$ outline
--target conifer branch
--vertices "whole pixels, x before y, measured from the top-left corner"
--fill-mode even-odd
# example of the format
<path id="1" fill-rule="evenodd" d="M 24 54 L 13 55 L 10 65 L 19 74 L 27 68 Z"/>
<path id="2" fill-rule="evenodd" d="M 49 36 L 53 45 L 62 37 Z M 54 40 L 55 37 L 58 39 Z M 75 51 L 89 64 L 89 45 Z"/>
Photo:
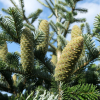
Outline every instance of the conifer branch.
<path id="1" fill-rule="evenodd" d="M 50 40 L 51 42 L 51 38 L 52 39 L 54 35 L 54 31 L 50 32 L 49 42 Z"/>
<path id="2" fill-rule="evenodd" d="M 57 21 L 56 26 L 59 27 L 61 29 L 65 29 L 65 27 L 62 23 L 58 22 Z"/>
<path id="3" fill-rule="evenodd" d="M 19 34 L 23 33 L 22 32 L 23 22 L 22 24 L 23 21 L 21 17 L 21 16 L 16 9 L 11 9 L 10 11 L 12 14 L 12 16 L 14 20 L 14 24 L 16 32 L 17 38 L 18 39 L 19 38 Z"/>
<path id="4" fill-rule="evenodd" d="M 49 44 L 56 52 L 57 48 L 50 43 Z"/>
<path id="5" fill-rule="evenodd" d="M 86 29 L 87 33 L 91 35 L 90 28 L 88 23 L 86 23 Z"/>
<path id="6" fill-rule="evenodd" d="M 93 58 L 88 59 L 85 63 L 84 61 L 84 64 L 79 67 L 81 68 L 78 67 L 73 73 L 73 74 L 77 72 L 78 70 L 84 67 L 94 60 L 95 59 L 99 57 L 100 53 L 99 51 L 98 55 Z"/>
<path id="7" fill-rule="evenodd" d="M 75 17 L 73 22 L 85 22 L 87 20 L 85 18 L 79 19 L 75 19 Z"/>
<path id="8" fill-rule="evenodd" d="M 28 20 L 25 15 L 25 10 L 23 10 L 24 4 L 23 5 L 23 0 L 20 1 L 22 9 L 22 11 L 20 11 L 20 10 L 13 0 L 10 0 L 13 4 L 18 10 L 23 17 L 23 18 L 27 23 L 27 24 L 31 25 L 31 24 Z M 4 9 L 3 8 L 3 10 L 4 10 Z"/>
<path id="9" fill-rule="evenodd" d="M 51 74 L 52 72 L 53 74 L 54 68 L 50 62 L 51 61 L 47 60 L 47 58 L 43 56 L 41 52 L 40 51 L 40 50 L 35 51 L 37 50 L 35 50 L 34 54 L 36 58 L 40 60 L 47 68 L 50 72 Z"/>
<path id="10" fill-rule="evenodd" d="M 39 0 L 37 0 L 37 1 L 46 7 L 50 8 L 49 7 L 49 6 L 43 3 Z"/>
<path id="11" fill-rule="evenodd" d="M 58 3 L 64 5 L 62 6 L 67 6 L 67 3 L 65 2 L 63 2 L 59 0 Z"/>
<path id="12" fill-rule="evenodd" d="M 48 48 L 48 52 L 55 52 L 55 50 L 51 48 Z"/>
<path id="13" fill-rule="evenodd" d="M 68 31 L 69 26 L 71 22 L 69 21 L 65 31 L 64 34 L 64 36 L 65 38 Z M 72 7 L 72 9 L 71 13 L 73 13 L 75 8 L 76 3 L 74 3 L 74 7 Z M 67 1 L 66 0 L 66 2 L 67 2 Z"/>
<path id="14" fill-rule="evenodd" d="M 51 44 L 53 44 L 57 41 L 55 39 Z M 53 40 L 53 39 L 52 38 L 52 40 Z"/>
<path id="15" fill-rule="evenodd" d="M 57 35 L 58 33 L 57 32 L 57 28 L 53 21 L 51 19 L 49 23 L 52 28 L 56 33 Z"/>
<path id="16" fill-rule="evenodd" d="M 20 0 L 21 8 L 23 15 L 24 19 L 25 17 L 25 11 L 24 8 L 23 10 L 24 6 L 23 0 Z"/>
<path id="17" fill-rule="evenodd" d="M 34 25 L 30 25 L 26 23 L 24 24 L 23 25 L 27 27 L 31 30 L 35 31 L 35 29 Z"/>
<path id="18" fill-rule="evenodd" d="M 53 12 L 50 16 L 47 17 L 50 18 L 53 16 Z"/>
<path id="19" fill-rule="evenodd" d="M 88 34 L 88 39 L 86 35 L 85 36 L 84 38 L 87 38 L 86 40 L 84 40 L 84 42 L 86 46 L 89 51 L 90 55 L 92 55 L 94 57 L 95 54 L 94 52 L 93 49 L 92 49 L 93 47 L 91 48 L 90 45 L 95 46 L 93 44 L 94 41 L 91 39 L 91 36 Z M 90 41 L 90 42 L 87 42 L 87 41 Z M 90 39 L 89 38 L 90 38 Z M 95 47 L 94 47 L 95 48 Z"/>
<path id="20" fill-rule="evenodd" d="M 76 8 L 73 10 L 79 11 L 83 13 L 86 13 L 87 11 L 87 9 L 82 8 L 84 9 L 81 8 L 77 8 L 76 10 Z"/>
<path id="21" fill-rule="evenodd" d="M 98 96 L 100 95 L 99 91 L 97 89 L 96 90 L 97 86 L 93 86 L 93 83 L 92 85 L 90 84 L 85 84 L 87 85 L 83 84 L 81 84 L 83 85 L 79 84 L 75 86 L 71 87 L 66 84 L 66 85 L 63 86 L 64 91 L 62 95 L 65 97 L 63 98 L 64 100 L 66 96 L 66 100 L 70 98 L 71 99 L 75 99 L 76 100 L 81 99 L 85 100 L 83 99 L 91 99 L 98 100 Z M 70 91 L 70 92 L 69 93 L 69 91 Z"/>
<path id="22" fill-rule="evenodd" d="M 4 82 L 0 82 L 0 90 L 1 90 L 5 91 L 9 93 L 13 93 L 12 89 L 6 84 Z"/>
<path id="23" fill-rule="evenodd" d="M 37 11 L 33 13 L 28 16 L 28 19 L 32 18 L 31 23 L 32 24 L 38 17 L 41 13 L 42 11 L 42 9 L 38 9 Z"/>
<path id="24" fill-rule="evenodd" d="M 84 41 L 86 45 L 87 43 L 87 47 L 89 51 L 90 52 L 86 54 L 88 54 L 86 58 L 86 55 L 84 59 L 85 59 L 85 63 L 82 59 L 79 61 L 84 62 L 80 65 L 77 65 L 81 67 L 77 67 L 75 71 L 74 70 L 73 74 L 78 71 L 78 70 L 82 68 L 88 64 L 92 61 L 99 57 L 100 51 L 99 49 L 95 48 L 95 44 L 94 46 L 92 39 L 91 41 L 91 38 L 89 34 L 85 35 L 84 36 Z M 87 59 L 87 57 L 88 57 L 88 58 Z"/>
<path id="25" fill-rule="evenodd" d="M 56 43 L 57 41 L 57 40 L 52 38 L 52 41 L 53 39 Z"/>
<path id="26" fill-rule="evenodd" d="M 16 40 L 15 36 L 12 34 L 12 30 L 8 30 L 10 29 L 9 25 L 6 25 L 9 23 L 5 23 L 6 20 L 2 18 L 1 23 L 0 21 L 0 26 L 8 33 L 9 33 L 12 38 L 12 39 Z"/>
<path id="27" fill-rule="evenodd" d="M 51 6 L 47 0 L 45 0 L 47 3 L 50 9 L 55 16 L 56 16 L 56 15 L 53 8 Z"/>
<path id="28" fill-rule="evenodd" d="M 9 36 L 5 35 L 1 33 L 0 34 L 0 40 L 8 41 L 9 42 L 13 42 L 13 39 Z"/>
<path id="29" fill-rule="evenodd" d="M 1 68 L 5 68 L 3 66 L 0 68 L 1 71 L 7 71 L 21 74 L 25 76 L 26 74 L 24 70 L 22 69 L 17 68 L 13 68 L 9 67 L 9 66 L 4 69 L 1 69 Z M 50 81 L 50 78 L 45 78 L 45 76 L 43 72 L 39 72 L 38 68 L 36 72 L 35 70 L 36 73 L 32 74 L 34 75 L 30 77 L 36 77 L 44 79 Z M 42 74 L 37 74 L 40 73 Z M 50 77 L 49 75 L 48 77 Z M 46 63 L 45 62 L 45 64 L 46 64 Z M 8 81 L 7 80 L 7 82 L 8 82 Z"/>
<path id="30" fill-rule="evenodd" d="M 18 7 L 13 0 L 10 0 L 15 7 L 16 7 L 18 11 L 22 14 L 22 13 L 19 9 Z"/>
<path id="31" fill-rule="evenodd" d="M 54 2 L 53 4 L 52 0 L 50 0 L 51 3 L 54 7 Z"/>
<path id="32" fill-rule="evenodd" d="M 61 14 L 61 17 L 66 18 L 66 15 L 60 10 L 57 12 Z"/>
<path id="33" fill-rule="evenodd" d="M 55 4 L 55 8 L 57 9 L 61 9 L 62 11 L 67 13 L 68 12 L 66 8 L 60 4 Z"/>
<path id="34" fill-rule="evenodd" d="M 83 23 L 80 25 L 80 28 L 82 31 L 83 34 L 83 30 L 85 26 Z"/>
<path id="35" fill-rule="evenodd" d="M 9 11 L 3 8 L 2 7 L 2 11 L 8 14 L 10 14 Z"/>
<path id="36" fill-rule="evenodd" d="M 61 44 L 62 44 L 64 45 L 61 45 L 65 47 L 68 43 L 68 42 L 64 37 L 64 36 L 60 34 L 56 37 L 60 39 Z"/>
<path id="37" fill-rule="evenodd" d="M 34 14 L 31 21 L 31 24 L 36 20 L 42 11 L 41 9 L 38 9 Z"/>
<path id="38" fill-rule="evenodd" d="M 20 37 L 19 37 L 20 33 L 22 33 L 22 29 L 21 29 L 23 27 L 23 23 L 22 23 L 22 17 L 16 8 L 13 7 L 11 8 L 11 7 L 8 10 L 8 12 L 12 17 L 10 17 L 8 16 L 7 22 L 5 18 L 7 18 L 7 16 L 5 18 L 1 18 L 1 21 L 5 23 L 2 24 L 1 22 L 1 24 L 3 27 L 2 28 L 11 35 L 12 39 L 15 37 L 14 41 L 15 40 L 15 42 L 19 43 L 19 39 Z M 4 26 L 6 27 L 6 29 L 4 29 Z M 13 36 L 11 34 L 13 34 Z M 11 23 L 11 24 L 8 23 Z M 16 21 L 18 21 L 16 22 Z M 3 25 L 3 24 L 5 24 Z M 11 24 L 13 24 L 11 25 Z M 5 21 L 6 21 L 6 22 Z M 7 24 L 8 24 L 8 25 Z M 6 27 L 7 26 L 7 27 Z M 9 32 L 8 31 L 9 31 Z M 6 35 L 7 35 L 7 34 Z"/>

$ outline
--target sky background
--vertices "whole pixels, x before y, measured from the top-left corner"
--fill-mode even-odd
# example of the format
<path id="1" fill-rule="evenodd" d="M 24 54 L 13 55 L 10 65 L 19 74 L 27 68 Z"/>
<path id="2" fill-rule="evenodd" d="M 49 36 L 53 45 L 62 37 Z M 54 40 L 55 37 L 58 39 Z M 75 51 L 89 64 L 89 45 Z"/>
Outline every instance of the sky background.
<path id="1" fill-rule="evenodd" d="M 88 12 L 86 13 L 79 13 L 79 11 L 77 16 L 74 17 L 77 18 L 86 18 L 86 22 L 88 22 L 90 26 L 91 32 L 92 32 L 95 15 L 96 17 L 98 13 L 99 15 L 100 13 L 100 0 L 85 0 L 81 1 L 76 4 L 76 8 L 84 8 L 88 10 Z M 43 11 L 39 16 L 38 18 L 33 24 L 37 30 L 38 26 L 38 22 L 39 23 L 38 19 L 44 19 L 48 21 L 52 20 L 55 24 L 56 23 L 56 19 L 55 16 L 54 16 L 50 18 L 47 17 L 50 15 L 51 15 L 51 10 L 48 8 L 39 3 L 37 0 L 24 0 L 24 5 L 25 13 L 26 17 L 33 12 L 34 12 L 38 9 L 42 9 Z M 7 15 L 7 14 L 2 11 L 2 8 L 8 9 L 10 7 L 14 7 L 10 0 L 0 0 L 0 14 L 4 16 Z M 18 51 L 20 54 L 20 45 L 13 42 L 14 43 L 9 43 L 7 44 L 8 48 L 8 52 L 13 52 Z M 74 22 L 76 23 L 71 24 L 69 28 L 69 30 L 70 28 L 71 30 L 74 25 L 78 25 L 80 28 L 80 24 L 82 23 L 78 23 Z M 70 41 L 71 39 L 71 34 L 69 34 L 66 36 L 66 40 Z M 95 39 L 97 38 L 93 38 L 94 42 L 95 40 L 95 44 L 96 46 L 95 47 L 99 46 L 99 42 Z M 19 2 L 19 0 L 13 0 L 18 6 L 19 7 L 20 7 Z M 50 54 L 53 54 L 49 52 L 46 54 L 48 58 L 51 58 Z M 39 0 L 42 2 L 46 4 L 47 5 L 45 1 L 46 0 Z M 96 61 L 95 64 L 98 65 L 99 61 Z M 54 38 L 58 37 L 57 36 L 55 33 Z M 57 43 L 55 43 L 54 46 L 57 47 Z M 50 29 L 50 33 L 52 31 L 51 27 Z M 84 34 L 86 34 L 86 31 L 84 31 Z M 9 96 L 12 94 L 8 93 Z M 70 10 L 68 7 L 67 9 L 70 11 Z M 55 1 L 53 0 L 52 0 L 53 2 Z M 86 29 L 87 28 L 83 29 L 86 30 Z M 61 0 L 64 1 L 66 0 Z M 2 92 L 5 93 L 7 92 Z"/>

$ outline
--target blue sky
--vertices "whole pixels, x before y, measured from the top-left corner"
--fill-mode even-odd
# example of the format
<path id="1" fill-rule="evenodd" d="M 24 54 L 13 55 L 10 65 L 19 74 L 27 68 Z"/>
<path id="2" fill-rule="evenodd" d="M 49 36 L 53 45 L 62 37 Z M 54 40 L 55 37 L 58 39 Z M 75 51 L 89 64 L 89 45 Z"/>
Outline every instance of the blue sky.
<path id="1" fill-rule="evenodd" d="M 100 1 L 98 0 L 82 0 L 84 1 L 79 1 L 81 2 L 77 3 L 76 8 L 84 8 L 88 9 L 88 12 L 86 13 L 78 13 L 78 15 L 74 18 L 86 18 L 86 22 L 88 22 L 90 26 L 91 30 L 91 32 L 92 32 L 94 20 L 95 16 L 100 13 L 99 8 L 100 10 Z M 50 12 L 49 8 L 46 7 L 41 4 L 36 0 L 24 0 L 25 8 L 24 8 L 26 12 L 25 13 L 27 17 L 30 13 L 31 13 L 36 11 L 38 8 L 39 10 L 39 8 L 43 10 L 43 11 L 38 18 L 33 24 L 36 28 L 37 30 L 38 26 L 38 19 L 46 19 L 48 21 L 53 20 L 55 24 L 56 23 L 56 19 L 55 16 L 54 16 L 49 19 L 48 17 L 51 13 L 51 10 Z M 9 1 L 11 0 L 0 0 L 0 15 L 1 13 L 4 17 L 6 14 L 7 13 L 2 12 L 2 8 L 8 9 L 7 8 L 9 7 L 13 7 L 13 4 Z M 20 54 L 20 45 L 17 44 L 13 42 L 14 43 L 9 43 L 7 44 L 8 48 L 8 52 L 13 52 L 18 51 Z M 71 30 L 73 26 L 76 25 L 80 26 L 81 23 L 74 23 L 70 25 L 70 28 Z M 97 39 L 95 38 L 92 39 L 95 41 L 95 45 L 96 45 L 95 47 L 99 46 L 99 42 L 95 40 Z M 66 40 L 70 41 L 71 40 L 71 36 L 69 33 L 66 38 Z M 48 58 L 51 58 L 50 54 L 53 54 L 49 52 L 46 54 Z M 14 0 L 19 7 L 20 7 L 19 4 L 19 0 Z M 45 0 L 39 0 L 45 3 L 46 4 Z M 54 38 L 58 37 L 57 36 L 55 33 Z M 57 43 L 56 43 L 53 45 L 57 47 Z M 100 62 L 96 61 L 95 64 L 97 64 Z M 84 34 L 86 34 L 86 31 L 84 31 Z M 52 30 L 53 29 L 50 29 L 50 33 Z M 53 0 L 52 0 L 53 2 L 55 1 Z M 65 0 L 61 0 L 63 1 Z M 68 9 L 69 11 L 69 8 Z"/>

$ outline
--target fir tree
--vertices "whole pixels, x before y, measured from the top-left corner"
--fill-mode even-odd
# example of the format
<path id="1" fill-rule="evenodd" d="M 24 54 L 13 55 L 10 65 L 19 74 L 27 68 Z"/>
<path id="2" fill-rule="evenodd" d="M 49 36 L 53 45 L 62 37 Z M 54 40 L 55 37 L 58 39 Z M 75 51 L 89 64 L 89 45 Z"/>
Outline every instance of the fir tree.
<path id="1" fill-rule="evenodd" d="M 51 87 L 51 93 L 55 94 L 59 94 L 58 99 L 58 100 L 65 99 L 63 100 L 72 99 L 91 99 L 91 98 L 96 100 L 98 95 L 99 95 L 98 91 L 94 85 L 90 84 L 79 84 L 75 86 L 69 87 L 70 84 L 75 76 L 77 77 L 79 71 L 87 65 L 95 60 L 96 61 L 99 56 L 100 50 L 93 45 L 92 37 L 98 35 L 99 33 L 99 28 L 95 26 L 95 31 L 92 31 L 95 33 L 90 34 L 90 31 L 88 30 L 88 33 L 80 36 L 75 39 L 72 39 L 67 45 L 67 40 L 65 39 L 67 34 L 70 33 L 69 26 L 71 23 L 76 22 L 83 22 L 85 21 L 84 17 L 83 19 L 75 19 L 74 16 L 77 15 L 77 11 L 86 12 L 88 11 L 86 9 L 76 8 L 76 3 L 82 0 L 70 0 L 72 1 L 65 0 L 65 2 L 63 2 L 59 0 L 55 0 L 55 4 L 50 0 L 51 4 L 52 3 L 53 7 L 51 7 L 50 3 L 46 0 L 47 5 L 43 3 L 38 0 L 40 3 L 49 8 L 52 12 L 52 13 L 49 17 L 55 16 L 57 20 L 56 24 L 51 20 L 49 23 L 53 30 L 53 32 L 49 33 L 48 28 L 48 25 L 47 25 L 47 27 L 44 22 L 43 24 L 41 19 L 39 26 L 40 25 L 39 29 L 36 30 L 34 26 L 32 24 L 37 18 L 42 11 L 43 10 L 39 9 L 34 13 L 30 14 L 27 18 L 25 15 L 24 4 L 23 0 L 20 0 L 21 8 L 20 10 L 16 5 L 13 0 L 9 0 L 14 4 L 15 7 L 10 8 L 6 10 L 7 9 L 1 9 L 4 11 L 11 16 L 0 17 L 0 25 L 3 31 L 0 35 L 0 39 L 6 41 L 19 43 L 17 44 L 22 44 L 21 48 L 23 48 L 25 44 L 21 42 L 26 40 L 26 44 L 29 44 L 26 49 L 27 53 L 28 53 L 27 57 L 23 61 L 24 64 L 16 63 L 15 65 L 16 59 L 17 57 L 22 55 L 16 53 L 12 54 L 8 53 L 7 56 L 7 62 L 3 62 L 3 60 L 0 61 L 1 67 L 0 71 L 4 73 L 1 75 L 3 75 L 5 79 L 6 80 L 0 83 L 1 90 L 6 90 L 4 91 L 10 92 L 17 95 L 17 98 L 22 99 L 25 95 L 25 99 L 27 97 L 26 93 L 23 97 L 21 94 L 23 90 L 23 89 L 27 89 L 30 92 L 27 94 L 31 93 L 30 87 L 33 91 L 37 91 L 36 87 L 42 84 L 43 80 L 45 83 L 45 87 L 48 91 L 50 89 L 51 83 L 52 82 L 56 87 L 53 91 Z M 47 51 L 54 53 L 52 54 L 56 56 L 56 61 L 54 62 L 50 59 L 48 59 L 45 55 Z M 11 72 L 18 73 L 18 78 L 15 87 L 13 84 L 14 82 L 11 76 Z M 81 53 L 83 45 L 85 46 L 85 47 L 88 51 L 82 58 L 78 59 Z M 24 26 L 31 31 L 27 33 L 29 37 L 25 39 L 25 36 L 23 26 Z M 65 55 L 70 62 L 69 63 L 64 60 L 64 56 L 65 52 L 69 52 L 70 54 L 71 55 Z M 52 34 L 55 32 L 57 35 L 57 39 L 53 39 Z M 63 6 L 68 6 L 73 10 L 71 11 L 67 11 L 65 7 Z M 45 43 L 46 39 L 49 41 L 45 46 L 44 44 L 40 45 L 41 41 Z M 34 34 L 30 42 L 28 38 L 29 38 L 34 31 Z M 29 66 L 25 65 L 26 61 L 30 66 L 30 70 L 26 70 Z M 57 72 L 56 68 L 60 65 L 59 72 L 57 76 Z M 57 48 L 52 44 L 57 41 Z M 32 52 L 34 53 L 34 60 L 32 59 L 31 54 Z M 64 77 L 63 81 L 61 78 L 58 79 L 56 78 L 60 76 Z M 33 50 L 34 51 L 30 51 L 29 48 L 31 48 L 32 50 L 31 46 L 33 46 Z M 46 51 L 43 54 L 43 49 L 44 47 Z M 62 23 L 61 21 L 63 17 L 65 19 Z M 36 80 L 38 77 L 38 81 L 33 85 Z M 31 18 L 31 23 L 27 20 Z M 54 42 L 50 43 L 51 38 Z M 44 29 L 45 26 L 47 30 L 45 32 Z M 25 25 L 22 21 L 26 21 Z M 15 56 L 14 61 L 13 63 L 13 57 Z M 63 83 L 62 88 L 60 83 Z M 70 52 L 70 48 L 72 48 L 72 51 Z M 47 45 L 48 45 L 52 48 L 47 48 L 49 47 Z M 42 68 L 40 68 L 40 65 L 42 65 Z M 49 34 L 51 35 L 48 39 Z M 48 23 L 46 20 L 46 25 Z M 88 26 L 87 24 L 87 30 L 88 28 L 89 30 Z M 100 21 L 98 20 L 97 24 Z M 34 66 L 33 67 L 33 63 L 34 61 Z M 81 26 L 82 30 L 83 26 Z M 38 64 L 35 62 L 39 62 Z M 70 68 L 69 66 L 71 66 L 71 70 Z M 23 69 L 25 66 L 25 70 Z M 62 13 L 65 12 L 66 14 Z M 42 28 L 41 23 L 43 26 Z M 99 19 L 99 17 L 96 18 Z M 99 41 L 99 36 L 98 39 Z M 72 46 L 75 45 L 74 47 Z M 29 59 L 28 57 L 29 54 Z M 73 59 L 72 61 L 70 60 Z M 73 65 L 74 62 L 74 67 Z M 68 71 L 67 69 L 68 66 Z"/>

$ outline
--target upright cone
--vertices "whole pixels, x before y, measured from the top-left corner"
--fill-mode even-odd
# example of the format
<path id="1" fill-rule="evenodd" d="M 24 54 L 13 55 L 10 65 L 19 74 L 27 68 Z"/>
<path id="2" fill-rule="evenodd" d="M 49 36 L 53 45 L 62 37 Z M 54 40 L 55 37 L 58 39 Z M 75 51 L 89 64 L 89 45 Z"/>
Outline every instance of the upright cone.
<path id="1" fill-rule="evenodd" d="M 51 62 L 54 63 L 52 64 L 56 66 L 57 60 L 57 56 L 54 54 L 52 54 L 52 57 Z"/>
<path id="2" fill-rule="evenodd" d="M 83 44 L 84 40 L 83 42 L 83 37 L 81 36 L 78 37 L 73 39 L 68 43 L 64 49 L 63 48 L 62 55 L 61 54 L 60 59 L 57 63 L 56 65 L 54 77 L 55 77 L 55 81 L 63 81 L 67 79 L 69 77 L 73 70 L 76 63 L 79 58 L 83 48 Z"/>
<path id="3" fill-rule="evenodd" d="M 17 78 L 15 73 L 12 78 L 14 83 L 15 86 L 16 84 L 16 80 Z"/>
<path id="4" fill-rule="evenodd" d="M 36 46 L 38 47 L 36 47 L 38 51 L 41 47 L 41 49 L 43 54 L 45 55 L 47 52 L 48 48 L 48 44 L 49 32 L 49 24 L 47 20 L 42 20 L 39 26 L 39 29 L 44 32 L 45 36 L 43 39 L 43 42 L 38 45 Z"/>
<path id="5" fill-rule="evenodd" d="M 2 59 L 5 63 L 6 61 L 6 56 L 8 52 L 7 44 L 6 41 L 1 41 L 0 44 L 0 59 Z"/>
<path id="6" fill-rule="evenodd" d="M 24 30 L 23 28 L 23 33 L 22 33 L 20 42 L 21 52 L 21 63 L 23 68 L 29 76 L 29 73 L 31 75 L 33 69 L 34 63 L 34 58 L 33 45 L 34 44 L 33 41 L 34 37 L 33 39 L 33 34 L 31 32 L 29 28 L 25 28 Z"/>
<path id="7" fill-rule="evenodd" d="M 78 37 L 78 36 L 82 36 L 82 32 L 80 28 L 76 25 L 74 25 L 71 32 L 71 40 Z M 85 47 L 83 43 L 83 49 L 81 55 L 79 59 L 81 59 L 84 55 L 85 57 Z"/>
<path id="8" fill-rule="evenodd" d="M 78 37 L 78 36 L 82 36 L 82 32 L 80 28 L 76 25 L 74 25 L 71 32 L 71 40 Z"/>

